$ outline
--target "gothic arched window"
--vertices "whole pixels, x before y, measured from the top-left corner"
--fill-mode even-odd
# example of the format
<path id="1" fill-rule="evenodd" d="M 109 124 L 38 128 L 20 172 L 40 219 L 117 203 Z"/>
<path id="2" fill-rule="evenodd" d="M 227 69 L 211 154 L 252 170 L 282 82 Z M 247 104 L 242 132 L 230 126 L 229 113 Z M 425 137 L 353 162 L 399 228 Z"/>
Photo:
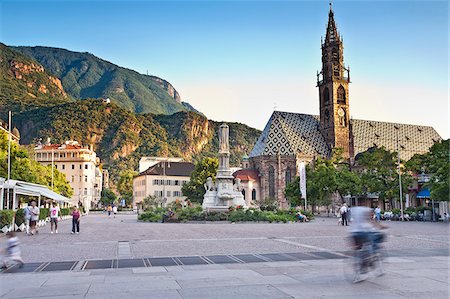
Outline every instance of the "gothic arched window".
<path id="1" fill-rule="evenodd" d="M 323 102 L 324 104 L 328 104 L 329 102 L 329 98 L 330 98 L 329 94 L 329 90 L 326 86 L 323 92 Z"/>
<path id="2" fill-rule="evenodd" d="M 273 166 L 271 165 L 269 168 L 269 177 L 268 175 L 269 183 L 269 197 L 273 199 L 275 198 L 275 170 Z"/>
<path id="3" fill-rule="evenodd" d="M 252 200 L 256 200 L 256 189 L 254 189 L 252 190 L 252 194 L 251 198 Z"/>
<path id="4" fill-rule="evenodd" d="M 292 179 L 291 174 L 291 170 L 288 166 L 285 172 L 285 183 L 286 187 L 290 182 L 291 184 Z"/>
<path id="5" fill-rule="evenodd" d="M 344 87 L 341 85 L 340 85 L 337 91 L 337 102 L 341 104 L 345 104 L 346 102 L 346 93 Z"/>

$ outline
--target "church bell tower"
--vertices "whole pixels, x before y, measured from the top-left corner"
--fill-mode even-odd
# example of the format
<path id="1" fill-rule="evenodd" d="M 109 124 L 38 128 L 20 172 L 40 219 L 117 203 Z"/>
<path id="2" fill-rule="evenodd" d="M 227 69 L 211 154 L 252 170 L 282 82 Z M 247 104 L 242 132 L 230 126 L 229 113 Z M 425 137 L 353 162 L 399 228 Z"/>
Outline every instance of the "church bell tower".
<path id="1" fill-rule="evenodd" d="M 329 16 L 325 40 L 321 40 L 322 60 L 322 70 L 317 73 L 317 85 L 319 89 L 320 109 L 320 127 L 323 135 L 330 148 L 342 148 L 344 157 L 350 158 L 350 135 L 349 122 L 350 118 L 349 113 L 349 95 L 348 88 L 350 81 L 350 70 L 344 66 L 343 49 L 344 48 L 342 38 L 339 34 L 334 19 L 334 13 L 330 2 L 330 7 Z"/>

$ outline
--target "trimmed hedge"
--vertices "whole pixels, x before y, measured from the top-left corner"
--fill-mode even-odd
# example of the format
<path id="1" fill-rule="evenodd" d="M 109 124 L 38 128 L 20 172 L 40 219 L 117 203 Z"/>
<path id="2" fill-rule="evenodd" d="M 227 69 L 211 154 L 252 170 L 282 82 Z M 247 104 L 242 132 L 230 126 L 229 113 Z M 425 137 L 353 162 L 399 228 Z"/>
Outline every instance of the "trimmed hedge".
<path id="1" fill-rule="evenodd" d="M 18 227 L 19 226 L 24 223 L 25 223 L 24 213 L 24 209 L 22 209 L 24 208 L 20 209 L 16 211 L 15 219 L 15 223 Z"/>
<path id="2" fill-rule="evenodd" d="M 0 228 L 2 228 L 7 225 L 11 225 L 13 220 L 14 215 L 14 211 L 12 210 L 0 210 Z"/>
<path id="3" fill-rule="evenodd" d="M 298 211 L 294 209 L 288 210 L 284 210 L 270 211 L 251 208 L 245 210 L 241 207 L 235 208 L 231 206 L 228 212 L 209 212 L 203 211 L 201 206 L 192 207 L 176 208 L 172 210 L 179 221 L 219 221 L 242 222 L 262 221 L 273 222 L 281 222 L 285 223 L 298 221 L 296 215 Z M 161 208 L 152 208 L 139 215 L 137 220 L 153 222 L 160 222 L 169 209 Z M 312 213 L 300 211 L 311 220 L 313 217 Z"/>

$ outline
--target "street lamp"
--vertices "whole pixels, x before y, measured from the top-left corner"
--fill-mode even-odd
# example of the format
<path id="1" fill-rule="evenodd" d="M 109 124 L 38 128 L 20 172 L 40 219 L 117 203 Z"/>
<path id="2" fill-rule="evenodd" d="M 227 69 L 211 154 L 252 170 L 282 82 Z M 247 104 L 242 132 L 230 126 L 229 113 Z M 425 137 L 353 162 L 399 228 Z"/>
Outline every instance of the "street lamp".
<path id="1" fill-rule="evenodd" d="M 396 128 L 397 135 L 396 133 L 397 139 L 397 157 L 398 167 L 399 185 L 400 204 L 401 220 L 402 222 L 404 219 L 403 207 L 403 203 L 402 196 L 403 198 L 402 185 L 401 173 L 400 158 L 399 139 L 399 133 L 400 127 L 394 126 L 395 130 Z"/>

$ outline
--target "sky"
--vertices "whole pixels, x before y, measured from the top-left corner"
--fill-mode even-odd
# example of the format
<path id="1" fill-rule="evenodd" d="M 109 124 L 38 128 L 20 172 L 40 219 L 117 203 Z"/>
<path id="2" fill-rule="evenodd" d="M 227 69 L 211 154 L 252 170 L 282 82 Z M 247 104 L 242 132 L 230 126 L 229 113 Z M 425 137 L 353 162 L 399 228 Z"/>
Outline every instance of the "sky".
<path id="1" fill-rule="evenodd" d="M 49 46 L 90 53 L 121 66 L 161 77 L 172 83 L 183 99 L 205 114 L 208 118 L 218 121 L 237 121 L 262 130 L 274 110 L 313 114 L 319 114 L 319 97 L 316 85 L 316 73 L 321 67 L 320 39 L 325 34 L 329 8 L 328 1 L 81 1 L 16 1 L 0 0 L 0 41 L 8 45 Z M 349 89 L 350 111 L 352 118 L 433 126 L 443 138 L 449 138 L 449 6 L 448 1 L 362 1 L 333 1 L 333 8 L 338 29 L 344 40 L 344 62 L 351 67 L 351 83 Z"/>

